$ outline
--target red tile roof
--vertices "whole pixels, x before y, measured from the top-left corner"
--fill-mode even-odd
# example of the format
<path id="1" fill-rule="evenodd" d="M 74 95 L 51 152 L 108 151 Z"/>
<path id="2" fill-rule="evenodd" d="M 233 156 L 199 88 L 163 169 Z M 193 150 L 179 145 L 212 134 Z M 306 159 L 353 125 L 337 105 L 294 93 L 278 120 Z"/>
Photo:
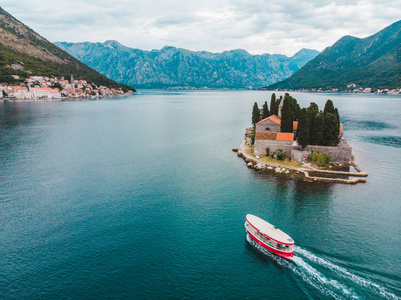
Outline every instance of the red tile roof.
<path id="1" fill-rule="evenodd" d="M 275 132 L 261 132 L 257 131 L 255 135 L 255 141 L 256 139 L 265 140 L 276 140 L 277 133 Z"/>
<path id="2" fill-rule="evenodd" d="M 343 128 L 343 124 L 341 123 L 340 122 L 339 131 L 342 135 L 344 132 Z"/>
<path id="3" fill-rule="evenodd" d="M 274 115 L 273 115 L 269 116 L 269 117 L 262 120 L 257 123 L 258 124 L 267 120 L 270 120 L 275 123 L 279 125 L 281 125 L 281 120 L 278 116 Z"/>
<path id="4" fill-rule="evenodd" d="M 261 132 L 257 131 L 255 135 L 255 140 L 271 140 L 286 141 L 290 141 L 294 140 L 294 134 L 292 133 L 271 132 Z"/>
<path id="5" fill-rule="evenodd" d="M 15 91 L 20 91 L 24 90 L 27 91 L 27 87 L 15 86 L 9 86 L 9 88 L 11 88 Z"/>
<path id="6" fill-rule="evenodd" d="M 276 140 L 289 141 L 293 141 L 294 139 L 294 133 L 286 133 L 278 132 L 277 135 Z"/>
<path id="7" fill-rule="evenodd" d="M 295 130 L 295 132 L 298 128 L 298 121 L 293 121 L 293 130 Z"/>

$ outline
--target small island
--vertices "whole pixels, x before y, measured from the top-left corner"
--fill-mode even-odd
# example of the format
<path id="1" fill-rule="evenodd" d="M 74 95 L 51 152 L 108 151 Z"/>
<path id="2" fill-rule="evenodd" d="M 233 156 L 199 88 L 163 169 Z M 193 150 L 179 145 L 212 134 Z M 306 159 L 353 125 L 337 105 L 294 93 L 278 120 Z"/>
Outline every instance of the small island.
<path id="1" fill-rule="evenodd" d="M 308 108 L 300 108 L 296 100 L 287 93 L 277 99 L 273 92 L 269 109 L 266 101 L 260 110 L 256 101 L 253 107 L 252 116 L 253 127 L 246 129 L 245 138 L 239 149 L 232 149 L 244 158 L 250 168 L 272 172 L 283 175 L 294 175 L 310 182 L 326 182 L 351 183 L 366 182 L 367 173 L 360 170 L 358 166 L 353 162 L 352 148 L 343 137 L 343 126 L 340 122 L 340 116 L 331 99 L 327 101 L 323 111 L 319 110 L 318 104 L 312 102 Z"/>

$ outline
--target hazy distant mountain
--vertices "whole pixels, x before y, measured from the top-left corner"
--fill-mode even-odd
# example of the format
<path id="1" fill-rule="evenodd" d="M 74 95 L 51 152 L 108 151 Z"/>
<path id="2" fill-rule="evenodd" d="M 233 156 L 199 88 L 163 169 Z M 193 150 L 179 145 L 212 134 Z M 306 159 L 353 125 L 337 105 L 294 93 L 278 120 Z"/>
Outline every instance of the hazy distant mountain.
<path id="1" fill-rule="evenodd" d="M 83 79 L 101 85 L 105 85 L 111 87 L 121 87 L 126 91 L 128 87 L 117 83 L 100 74 L 73 57 L 58 47 L 48 41 L 16 19 L 0 7 L 0 82 L 15 82 L 13 83 L 23 82 L 25 78 L 31 75 L 56 76 L 64 76 L 69 79 L 72 73 L 75 79 Z M 10 75 L 18 75 L 21 79 L 15 79 Z M 10 66 L 16 65 L 20 68 L 16 70 Z"/>
<path id="2" fill-rule="evenodd" d="M 213 53 L 202 51 L 196 52 L 178 48 L 166 46 L 160 50 L 145 51 L 124 46 L 115 41 L 107 41 L 103 43 L 75 43 L 59 42 L 55 44 L 86 64 L 114 80 L 133 86 L 145 88 L 180 87 L 188 86 L 199 88 L 203 87 L 216 88 L 234 88 L 261 87 L 287 78 L 301 67 L 308 61 L 316 56 L 320 52 L 313 50 L 303 49 L 293 56 L 262 54 L 264 55 L 252 55 L 244 50 L 234 50 L 221 53 Z"/>
<path id="3" fill-rule="evenodd" d="M 362 87 L 381 88 L 394 88 L 401 87 L 401 21 L 398 21 L 371 36 L 362 39 L 350 36 L 344 36 L 332 46 L 327 48 L 288 79 L 269 86 L 268 89 L 298 89 L 305 88 L 309 89 L 316 88 L 335 88 L 344 89 L 350 84 L 354 83 L 358 86 Z"/>

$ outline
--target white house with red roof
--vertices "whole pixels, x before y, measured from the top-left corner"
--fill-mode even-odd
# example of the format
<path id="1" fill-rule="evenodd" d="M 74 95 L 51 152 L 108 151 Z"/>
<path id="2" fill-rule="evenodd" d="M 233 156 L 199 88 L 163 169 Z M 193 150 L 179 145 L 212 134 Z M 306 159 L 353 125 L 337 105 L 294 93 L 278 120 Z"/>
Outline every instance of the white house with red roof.
<path id="1" fill-rule="evenodd" d="M 28 89 L 27 87 L 15 86 L 8 86 L 8 92 L 7 90 L 8 97 L 13 97 L 17 99 L 28 99 L 32 98 L 32 94 Z"/>
<path id="2" fill-rule="evenodd" d="M 60 89 L 55 88 L 43 87 L 33 87 L 29 89 L 32 92 L 33 98 L 39 99 L 44 98 L 53 99 L 57 98 L 61 98 L 61 94 L 59 90 Z"/>

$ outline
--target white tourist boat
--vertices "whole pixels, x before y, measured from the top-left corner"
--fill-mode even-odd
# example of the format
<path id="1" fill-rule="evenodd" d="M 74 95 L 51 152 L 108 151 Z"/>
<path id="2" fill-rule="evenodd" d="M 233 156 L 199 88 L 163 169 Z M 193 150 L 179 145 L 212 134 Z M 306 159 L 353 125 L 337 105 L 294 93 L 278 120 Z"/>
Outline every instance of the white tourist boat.
<path id="1" fill-rule="evenodd" d="M 247 232 L 251 239 L 261 246 L 265 249 L 270 251 L 280 256 L 285 257 L 293 257 L 294 253 L 294 240 L 289 236 L 285 233 L 279 229 L 275 228 L 275 226 L 256 216 L 247 213 L 246 218 L 245 227 Z"/>

